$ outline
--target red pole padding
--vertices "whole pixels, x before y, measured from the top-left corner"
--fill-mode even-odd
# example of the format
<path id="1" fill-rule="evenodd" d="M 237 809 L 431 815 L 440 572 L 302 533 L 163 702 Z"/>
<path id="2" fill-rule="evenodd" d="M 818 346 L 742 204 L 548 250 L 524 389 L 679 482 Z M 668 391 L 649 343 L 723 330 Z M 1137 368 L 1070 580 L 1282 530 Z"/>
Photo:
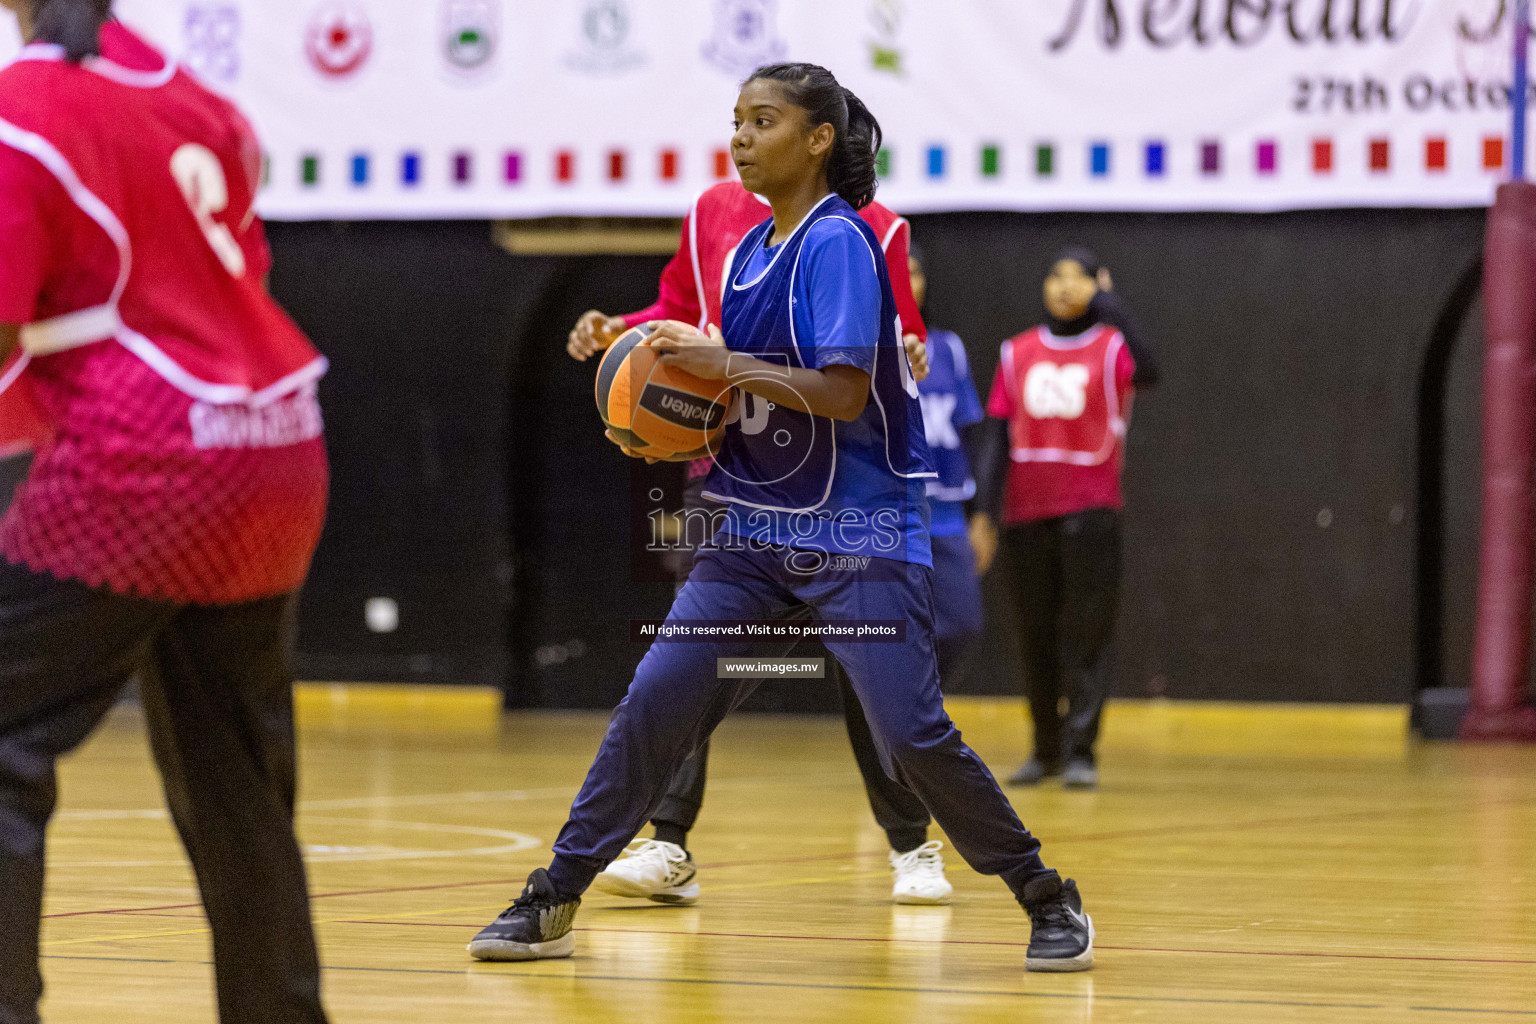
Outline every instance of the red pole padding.
<path id="1" fill-rule="evenodd" d="M 1488 220 L 1485 244 L 1484 298 L 1486 323 L 1483 386 L 1483 472 L 1478 602 L 1470 709 L 1460 729 L 1461 740 L 1536 740 L 1536 711 L 1526 705 L 1532 632 L 1533 564 L 1536 560 L 1536 362 L 1536 183 L 1512 182 L 1500 186 Z"/>

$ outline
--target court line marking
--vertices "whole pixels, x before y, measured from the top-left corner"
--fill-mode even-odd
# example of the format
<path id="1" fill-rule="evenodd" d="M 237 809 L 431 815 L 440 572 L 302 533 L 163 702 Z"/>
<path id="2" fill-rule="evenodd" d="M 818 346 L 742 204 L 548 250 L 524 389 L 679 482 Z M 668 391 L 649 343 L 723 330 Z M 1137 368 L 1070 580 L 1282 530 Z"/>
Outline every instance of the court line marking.
<path id="1" fill-rule="evenodd" d="M 632 981 L 679 984 L 817 989 L 973 996 L 1004 996 L 1017 998 L 1068 999 L 1081 1001 L 1168 1002 L 1184 1004 L 1285 1006 L 1307 1008 L 1395 1009 L 1384 1004 L 1338 1003 L 1267 1000 L 1241 1000 L 1181 997 L 1156 997 L 1098 994 L 1048 993 L 1001 990 L 947 989 L 915 987 L 843 985 L 719 979 L 700 979 L 588 975 L 547 974 L 535 971 L 514 974 L 469 966 L 461 970 L 338 965 L 322 965 L 322 971 L 447 975 L 459 976 L 472 972 L 478 976 L 548 978 L 568 983 L 575 980 Z M 101 962 L 176 964 L 213 966 L 212 961 L 183 960 L 46 954 L 41 959 L 75 960 Z M 1436 1012 L 1528 1016 L 1536 1016 L 1536 1010 L 1409 1006 L 1401 1008 L 1411 1012 Z"/>
<path id="2" fill-rule="evenodd" d="M 1516 1010 L 1419 1006 L 1395 1007 L 1380 1003 L 1355 1003 L 1292 1000 L 1228 999 L 1203 997 L 1141 996 L 1095 993 L 1061 993 L 1008 990 L 843 984 L 737 979 L 711 979 L 554 973 L 531 970 L 507 971 L 474 963 L 460 970 L 341 965 L 322 965 L 322 971 L 440 975 L 552 980 L 562 983 L 604 981 L 616 982 L 837 991 L 850 991 L 907 994 L 1066 1000 L 1082 1002 L 1104 1001 L 1192 1005 L 1269 1006 L 1327 1009 L 1395 1010 L 1426 1012 L 1449 1012 L 1536 1016 L 1536 1010 Z M 212 966 L 211 960 L 148 960 L 140 958 L 45 956 L 41 959 L 70 959 L 103 962 L 164 963 Z"/>
<path id="3" fill-rule="evenodd" d="M 885 872 L 860 874 L 845 874 L 833 877 L 780 879 L 753 883 L 741 883 L 713 886 L 711 891 L 833 883 L 862 878 L 887 877 Z M 51 948 L 59 946 L 111 941 L 179 936 L 209 932 L 210 928 L 206 926 L 198 929 L 159 930 L 152 932 L 121 935 L 114 934 L 44 942 L 40 946 Z M 401 918 L 433 916 L 441 914 L 488 910 L 505 906 L 508 900 L 492 904 L 479 904 L 472 906 L 413 911 L 384 915 L 374 915 L 374 920 L 380 923 L 389 923 Z M 345 923 L 346 919 L 317 919 L 312 920 L 314 925 Z M 127 912 L 124 917 L 149 916 Z"/>
<path id="4" fill-rule="evenodd" d="M 1024 941 L 807 935 L 772 933 L 756 933 L 577 926 L 573 931 L 610 934 L 650 934 L 686 937 L 690 936 L 803 941 L 828 941 L 896 944 L 926 944 L 992 946 L 1026 948 L 1029 942 Z M 1535 960 L 1422 956 L 1383 954 L 1296 952 L 1265 950 L 1230 950 L 1106 945 L 1095 943 L 1095 950 L 1200 955 L 1255 956 L 1290 958 L 1358 959 L 1457 964 L 1485 964 L 1520 966 L 1536 964 Z M 476 928 L 476 924 L 453 922 L 418 922 L 392 921 L 374 917 L 362 919 L 334 919 L 326 923 L 362 925 L 396 925 L 405 927 Z"/>
<path id="5" fill-rule="evenodd" d="M 366 895 L 378 895 L 405 892 L 430 891 L 471 887 L 508 885 L 521 887 L 525 882 L 524 877 L 493 880 L 413 886 L 379 888 L 367 890 L 353 890 L 328 893 L 310 893 L 310 900 Z M 200 901 L 180 904 L 67 912 L 41 915 L 44 919 L 100 915 L 131 915 L 154 911 L 200 908 L 204 904 Z"/>
<path id="6" fill-rule="evenodd" d="M 1051 844 L 1174 834 L 1213 833 L 1337 820 L 1419 815 L 1472 809 L 1464 804 L 1428 805 L 1407 809 L 1389 809 L 1254 820 L 1245 822 L 1212 823 L 1208 825 L 1177 825 L 1136 830 L 1052 837 Z M 700 863 L 700 870 L 856 859 L 885 856 L 885 851 L 850 851 L 790 858 Z M 522 885 L 523 879 L 507 879 L 310 894 L 311 900 L 357 895 L 369 895 L 495 885 Z M 42 915 L 45 919 L 68 917 L 119 914 L 198 907 L 203 905 L 199 902 L 181 904 L 66 912 Z M 1529 802 L 1521 797 L 1477 805 L 1523 805 Z M 143 815 L 150 812 L 100 812 L 123 815 Z M 434 799 L 454 799 L 454 794 L 435 795 Z M 722 780 L 722 784 L 755 780 Z M 507 793 L 527 793 L 543 791 L 503 791 Z M 381 797 L 372 799 L 386 801 L 393 798 Z M 75 812 L 79 814 L 90 814 L 98 812 Z"/>
<path id="7" fill-rule="evenodd" d="M 1536 1016 L 1536 1011 L 1526 1010 L 1486 1009 L 1474 1009 L 1427 1006 L 1412 1006 L 1407 1009 L 1416 1011 L 1506 1015 L 1513 1015 Z"/>
<path id="8" fill-rule="evenodd" d="M 488 803 L 533 801 L 561 796 L 573 797 L 579 792 L 580 784 L 552 787 L 491 791 L 465 791 L 425 794 L 402 794 L 362 797 L 300 800 L 295 806 L 300 817 L 310 810 L 336 810 L 418 806 L 438 806 L 448 803 Z M 162 807 L 145 809 L 65 809 L 54 812 L 51 820 L 80 820 L 84 821 L 129 819 L 158 820 L 168 818 L 168 809 Z M 814 788 L 826 788 L 843 784 L 841 779 L 829 778 L 822 772 L 782 773 L 769 776 L 746 776 L 711 779 L 711 787 L 728 789 L 787 780 L 813 780 Z"/>
<path id="9" fill-rule="evenodd" d="M 312 823 L 363 825 L 380 829 L 469 835 L 511 840 L 501 845 L 440 850 L 378 849 L 345 853 L 307 852 L 303 858 L 307 864 L 371 862 L 399 860 L 436 859 L 451 857 L 497 856 L 536 848 L 543 844 L 538 838 L 513 831 L 447 823 L 407 822 L 370 818 L 341 818 L 305 815 L 300 820 Z M 88 868 L 184 866 L 189 863 L 184 855 L 174 860 L 148 861 L 76 861 L 50 862 L 47 866 L 72 869 Z"/>
<path id="10" fill-rule="evenodd" d="M 51 948 L 70 945 L 201 934 L 210 933 L 211 929 L 206 923 L 203 927 L 192 929 L 160 930 L 143 933 L 102 935 L 72 939 L 41 942 L 40 947 Z M 455 913 L 486 910 L 493 906 L 498 907 L 504 904 L 499 903 L 491 905 L 477 905 L 419 911 L 411 911 L 385 915 L 376 915 L 378 924 L 410 924 L 397 919 L 413 917 L 432 916 L 444 913 Z M 341 923 L 341 919 L 317 919 L 311 920 L 314 926 Z M 132 916 L 151 916 L 147 915 L 127 915 Z M 462 926 L 467 929 L 472 926 Z"/>

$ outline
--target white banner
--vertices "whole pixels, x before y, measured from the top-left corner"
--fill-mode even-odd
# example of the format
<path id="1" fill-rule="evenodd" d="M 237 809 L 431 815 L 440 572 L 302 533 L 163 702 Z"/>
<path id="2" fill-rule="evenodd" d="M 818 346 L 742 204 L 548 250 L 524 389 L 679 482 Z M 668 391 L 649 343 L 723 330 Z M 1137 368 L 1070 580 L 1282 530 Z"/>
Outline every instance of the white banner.
<path id="1" fill-rule="evenodd" d="M 739 81 L 758 63 L 794 58 L 825 64 L 866 101 L 886 130 L 882 200 L 902 212 L 961 210 L 1264 210 L 1342 206 L 1473 206 L 1486 204 L 1509 166 L 1510 17 L 1501 0 L 119 0 L 118 12 L 248 110 L 270 154 L 262 212 L 277 219 L 681 214 L 694 192 L 734 173 L 727 158 L 732 107 Z"/>

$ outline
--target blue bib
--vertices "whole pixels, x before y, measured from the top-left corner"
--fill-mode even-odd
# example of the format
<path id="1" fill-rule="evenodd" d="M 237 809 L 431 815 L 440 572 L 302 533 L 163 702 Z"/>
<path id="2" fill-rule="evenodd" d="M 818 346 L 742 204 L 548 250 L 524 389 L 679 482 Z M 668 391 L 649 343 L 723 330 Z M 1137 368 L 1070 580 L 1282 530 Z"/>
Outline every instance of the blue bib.
<path id="1" fill-rule="evenodd" d="M 965 518 L 961 502 L 974 498 L 976 487 L 962 442 L 961 430 L 983 420 L 984 412 L 973 382 L 962 342 L 954 333 L 929 327 L 927 348 L 931 374 L 919 385 L 926 437 L 939 475 L 928 482 L 927 492 L 931 505 L 931 531 L 934 536 L 959 534 L 965 531 Z"/>
<path id="2" fill-rule="evenodd" d="M 871 375 L 870 399 L 858 419 L 846 424 L 786 408 L 741 391 L 727 422 L 726 436 L 703 493 L 732 507 L 720 530 L 761 543 L 930 564 L 925 487 L 934 474 L 916 388 L 899 338 L 897 314 L 882 250 L 871 229 L 842 198 L 830 194 L 811 211 L 786 241 L 770 249 L 765 244 L 774 227 L 771 218 L 748 232 L 731 259 L 724 283 L 722 331 L 728 347 L 782 367 L 817 368 L 840 364 L 856 366 Z"/>

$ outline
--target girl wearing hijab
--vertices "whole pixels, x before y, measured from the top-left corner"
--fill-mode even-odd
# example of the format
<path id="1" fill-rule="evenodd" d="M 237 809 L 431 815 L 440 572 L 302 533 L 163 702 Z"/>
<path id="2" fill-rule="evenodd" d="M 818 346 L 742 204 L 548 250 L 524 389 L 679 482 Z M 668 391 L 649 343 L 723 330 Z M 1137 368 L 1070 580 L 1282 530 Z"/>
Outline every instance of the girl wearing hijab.
<path id="1" fill-rule="evenodd" d="M 1058 774 L 1070 789 L 1097 786 L 1094 746 L 1114 670 L 1113 634 L 1118 602 L 1121 558 L 1121 472 L 1126 432 L 1140 364 L 1122 330 L 1102 320 L 1124 320 L 1124 309 L 1106 302 L 1107 275 L 1087 248 L 1069 248 L 1056 258 L 1043 283 L 1048 322 L 1004 341 L 987 408 L 991 426 L 978 470 L 980 509 L 973 517 L 972 536 L 983 569 L 999 546 L 995 523 L 1002 521 L 1000 547 L 1018 625 L 1020 660 L 1034 724 L 1034 753 L 1008 782 L 1031 786 Z M 1142 381 L 1156 371 L 1149 352 Z"/>

